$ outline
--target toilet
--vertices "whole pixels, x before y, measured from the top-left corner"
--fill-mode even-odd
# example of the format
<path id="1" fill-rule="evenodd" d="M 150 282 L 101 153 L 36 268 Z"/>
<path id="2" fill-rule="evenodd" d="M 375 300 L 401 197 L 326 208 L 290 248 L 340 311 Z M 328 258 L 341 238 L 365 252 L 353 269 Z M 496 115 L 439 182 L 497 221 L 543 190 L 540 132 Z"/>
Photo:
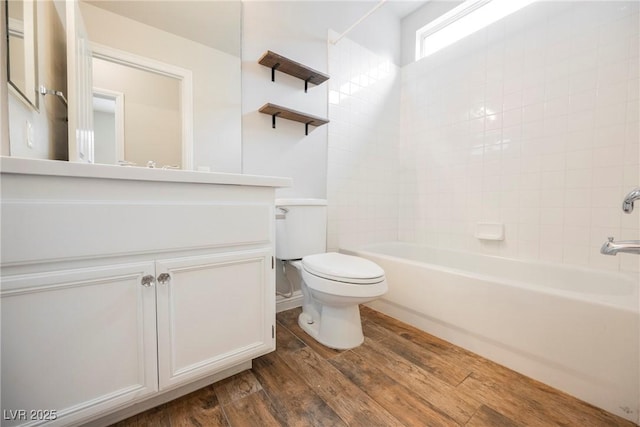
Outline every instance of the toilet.
<path id="1" fill-rule="evenodd" d="M 342 350 L 357 347 L 364 341 L 358 304 L 369 302 L 386 294 L 388 288 L 383 269 L 376 264 L 363 258 L 333 252 L 325 253 L 326 247 L 327 201 L 322 199 L 276 199 L 276 257 L 295 269 L 297 273 L 297 278 L 303 297 L 302 312 L 297 320 L 300 327 L 317 341 L 328 347 Z"/>

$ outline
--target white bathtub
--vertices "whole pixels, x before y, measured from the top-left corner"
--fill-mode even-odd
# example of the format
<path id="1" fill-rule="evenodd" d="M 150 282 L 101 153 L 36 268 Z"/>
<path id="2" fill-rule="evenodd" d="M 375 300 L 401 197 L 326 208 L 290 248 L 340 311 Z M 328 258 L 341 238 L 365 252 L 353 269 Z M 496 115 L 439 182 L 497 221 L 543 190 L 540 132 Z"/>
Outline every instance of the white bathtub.
<path id="1" fill-rule="evenodd" d="M 368 305 L 376 309 L 606 410 L 638 423 L 640 394 L 639 323 L 638 277 L 558 264 L 531 262 L 436 249 L 407 243 L 393 242 L 340 251 L 370 259 L 385 269 L 390 291 L 381 299 Z"/>

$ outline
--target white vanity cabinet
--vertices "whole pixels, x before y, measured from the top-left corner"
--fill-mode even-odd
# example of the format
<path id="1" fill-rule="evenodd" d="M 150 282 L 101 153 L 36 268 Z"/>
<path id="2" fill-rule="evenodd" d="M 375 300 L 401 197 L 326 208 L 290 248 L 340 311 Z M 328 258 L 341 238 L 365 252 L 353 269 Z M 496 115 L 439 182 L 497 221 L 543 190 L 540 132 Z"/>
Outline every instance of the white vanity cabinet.
<path id="1" fill-rule="evenodd" d="M 229 253 L 156 261 L 157 283 L 156 287 L 157 303 L 159 376 L 159 388 L 163 390 L 216 371 L 253 358 L 274 349 L 273 314 L 268 308 L 274 299 L 275 290 L 270 284 L 269 278 L 272 273 L 271 250 L 260 249 Z"/>
<path id="2" fill-rule="evenodd" d="M 2 394 L 3 426 L 29 424 L 47 420 L 64 425 L 153 394 L 158 390 L 157 373 L 155 289 L 141 286 L 142 277 L 154 274 L 154 262 L 137 263 L 16 275 L 2 278 L 1 308 L 2 324 Z"/>
<path id="3" fill-rule="evenodd" d="M 167 397 L 176 397 L 195 385 L 201 386 L 249 367 L 252 359 L 275 349 L 274 202 L 275 187 L 289 184 L 289 179 L 237 176 L 238 184 L 231 184 L 234 176 L 171 171 L 127 170 L 119 167 L 32 161 L 40 168 L 25 174 L 25 161 L 2 158 L 2 273 L 0 293 L 1 335 L 2 425 L 105 425 L 109 415 Z M 133 173 L 133 177 L 120 177 L 119 173 Z"/>

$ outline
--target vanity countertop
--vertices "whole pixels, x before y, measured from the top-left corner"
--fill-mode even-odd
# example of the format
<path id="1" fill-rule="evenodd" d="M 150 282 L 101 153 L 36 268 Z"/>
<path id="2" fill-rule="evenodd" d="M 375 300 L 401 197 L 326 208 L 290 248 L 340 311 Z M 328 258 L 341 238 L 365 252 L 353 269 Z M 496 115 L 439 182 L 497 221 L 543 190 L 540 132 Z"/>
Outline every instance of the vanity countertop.
<path id="1" fill-rule="evenodd" d="M 0 169 L 2 173 L 59 176 L 127 180 L 209 184 L 272 187 L 290 187 L 292 183 L 292 178 L 229 173 L 192 171 L 137 167 L 127 167 L 111 165 L 91 164 L 61 161 L 11 157 L 0 157 Z"/>

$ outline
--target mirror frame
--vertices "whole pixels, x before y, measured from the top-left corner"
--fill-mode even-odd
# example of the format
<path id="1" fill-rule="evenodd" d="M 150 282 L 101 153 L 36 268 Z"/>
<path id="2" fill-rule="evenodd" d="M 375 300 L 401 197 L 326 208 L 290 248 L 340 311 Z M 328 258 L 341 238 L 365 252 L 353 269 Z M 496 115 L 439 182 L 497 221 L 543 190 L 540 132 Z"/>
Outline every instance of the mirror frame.
<path id="1" fill-rule="evenodd" d="M 33 86 L 33 98 L 31 98 L 11 80 L 10 39 L 12 30 L 9 24 L 9 3 L 13 2 L 18 3 L 18 0 L 5 0 L 5 23 L 7 31 L 6 46 L 7 72 L 7 79 L 9 87 L 18 97 L 18 98 L 35 111 L 39 111 L 38 67 L 37 44 L 37 13 L 36 9 L 37 5 L 37 1 L 31 0 L 21 0 L 19 1 L 23 6 L 23 30 L 21 34 L 25 44 L 25 86 Z M 27 70 L 32 70 L 28 73 L 27 74 Z"/>

